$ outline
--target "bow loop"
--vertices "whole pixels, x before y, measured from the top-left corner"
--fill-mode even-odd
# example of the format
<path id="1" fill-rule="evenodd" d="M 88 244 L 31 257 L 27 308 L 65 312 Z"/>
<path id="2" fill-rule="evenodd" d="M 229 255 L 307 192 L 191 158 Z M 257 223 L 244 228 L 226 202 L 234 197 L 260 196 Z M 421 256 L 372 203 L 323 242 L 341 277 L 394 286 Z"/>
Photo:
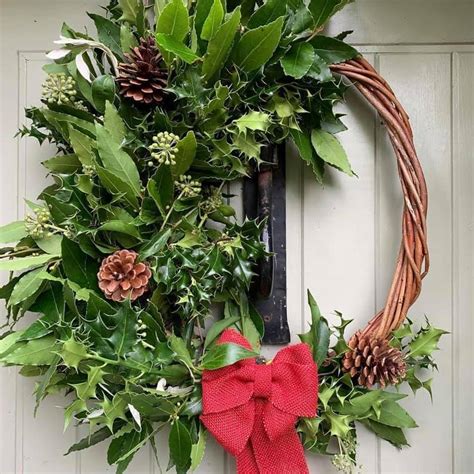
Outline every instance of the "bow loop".
<path id="1" fill-rule="evenodd" d="M 316 415 L 318 382 L 317 377 L 317 369 L 308 346 L 303 343 L 283 349 L 279 352 L 272 363 L 263 365 L 257 364 L 255 359 L 242 360 L 230 366 L 212 371 L 204 371 L 202 380 L 203 394 L 203 413 L 200 419 L 222 446 L 237 458 L 239 474 L 270 474 L 284 472 L 291 466 L 291 472 L 295 474 L 308 473 L 301 444 L 294 428 L 298 417 L 303 416 L 311 417 Z M 233 330 L 225 330 L 218 340 L 218 344 L 233 343 L 251 349 L 249 342 L 241 335 Z"/>

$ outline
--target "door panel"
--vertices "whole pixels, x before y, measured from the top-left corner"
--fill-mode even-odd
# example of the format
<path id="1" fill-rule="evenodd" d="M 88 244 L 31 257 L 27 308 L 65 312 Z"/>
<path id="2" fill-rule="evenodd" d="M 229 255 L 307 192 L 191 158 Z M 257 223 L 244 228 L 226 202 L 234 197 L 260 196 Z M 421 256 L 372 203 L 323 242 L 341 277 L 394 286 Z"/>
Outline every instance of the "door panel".
<path id="1" fill-rule="evenodd" d="M 473 255 L 474 189 L 473 151 L 474 109 L 474 6 L 471 0 L 359 0 L 338 15 L 329 28 L 331 34 L 354 28 L 352 40 L 372 63 L 388 79 L 410 115 L 416 143 L 430 189 L 429 230 L 432 266 L 421 297 L 410 314 L 420 322 L 426 313 L 434 323 L 453 333 L 442 341 L 438 359 L 440 372 L 433 385 L 434 399 L 432 406 L 426 392 L 405 403 L 421 426 L 409 435 L 412 448 L 399 452 L 361 428 L 359 433 L 360 459 L 364 472 L 473 472 L 472 406 L 468 394 L 473 392 Z M 324 187 L 316 185 L 310 171 L 290 152 L 287 169 L 288 313 L 293 342 L 309 323 L 305 289 L 310 288 L 325 314 L 332 320 L 334 309 L 355 320 L 350 330 L 361 327 L 384 303 L 399 242 L 402 201 L 391 149 L 379 119 L 353 90 L 342 110 L 349 130 L 341 135 L 358 179 L 331 172 Z M 77 29 L 87 21 L 84 11 L 97 11 L 99 0 L 0 0 L 0 220 L 2 224 L 21 217 L 24 211 L 23 197 L 35 198 L 46 178 L 39 162 L 51 156 L 51 147 L 40 147 L 33 141 L 12 138 L 23 121 L 23 107 L 39 102 L 44 52 L 50 49 L 64 19 Z M 0 369 L 0 473 L 33 473 L 37 472 L 92 473 L 114 472 L 105 462 L 105 446 L 99 445 L 84 453 L 63 457 L 68 446 L 88 433 L 72 428 L 62 434 L 62 397 L 46 399 L 34 420 L 33 380 L 17 376 L 14 369 Z M 208 474 L 234 471 L 233 463 L 211 439 L 200 472 Z M 150 450 L 144 450 L 131 465 L 131 473 L 158 473 Z M 333 472 L 329 460 L 308 455 L 311 472 Z M 161 467 L 167 469 L 166 432 L 158 437 Z M 276 349 L 267 347 L 263 351 L 270 356 Z"/>

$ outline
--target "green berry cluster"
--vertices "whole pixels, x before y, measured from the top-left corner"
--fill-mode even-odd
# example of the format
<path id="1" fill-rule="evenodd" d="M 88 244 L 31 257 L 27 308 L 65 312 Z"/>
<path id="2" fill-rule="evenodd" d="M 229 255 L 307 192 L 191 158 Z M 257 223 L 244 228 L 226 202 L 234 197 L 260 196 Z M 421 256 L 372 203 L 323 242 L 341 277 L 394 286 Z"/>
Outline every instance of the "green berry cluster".
<path id="1" fill-rule="evenodd" d="M 49 103 L 61 105 L 64 104 L 70 104 L 74 102 L 77 94 L 75 81 L 71 76 L 67 76 L 63 73 L 57 73 L 53 74 L 49 74 L 42 87 L 42 98 Z"/>
<path id="2" fill-rule="evenodd" d="M 209 195 L 207 199 L 201 204 L 201 207 L 205 213 L 209 214 L 217 210 L 221 206 L 222 206 L 224 202 L 221 193 L 219 189 L 215 187 L 211 187 L 209 191 Z"/>
<path id="3" fill-rule="evenodd" d="M 153 137 L 153 143 L 149 147 L 150 153 L 151 151 L 151 156 L 161 164 L 170 165 L 176 165 L 176 155 L 178 151 L 177 144 L 179 140 L 178 136 L 172 133 L 166 132 L 161 132 Z M 148 164 L 149 166 L 153 166 L 153 162 L 151 160 Z"/>
<path id="4" fill-rule="evenodd" d="M 178 190 L 184 197 L 191 198 L 198 196 L 201 193 L 202 187 L 200 182 L 196 180 L 192 180 L 192 177 L 189 175 L 181 175 L 178 181 L 175 181 L 175 185 Z"/>
<path id="5" fill-rule="evenodd" d="M 25 223 L 26 229 L 30 236 L 36 239 L 38 239 L 51 236 L 53 233 L 50 228 L 50 223 L 51 215 L 48 209 L 42 208 L 38 208 L 35 212 L 34 216 L 28 214 L 25 219 Z"/>

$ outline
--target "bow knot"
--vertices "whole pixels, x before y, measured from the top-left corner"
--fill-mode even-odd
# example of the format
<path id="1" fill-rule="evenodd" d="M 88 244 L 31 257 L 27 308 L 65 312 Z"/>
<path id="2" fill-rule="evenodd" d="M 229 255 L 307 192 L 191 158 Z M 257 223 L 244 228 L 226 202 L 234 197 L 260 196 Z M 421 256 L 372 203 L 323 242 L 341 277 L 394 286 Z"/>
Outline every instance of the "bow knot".
<path id="1" fill-rule="evenodd" d="M 272 392 L 272 366 L 269 364 L 261 365 L 257 364 L 255 367 L 255 373 L 253 393 L 253 398 L 270 399 Z"/>
<path id="2" fill-rule="evenodd" d="M 308 472 L 301 443 L 295 429 L 295 424 L 299 416 L 314 417 L 316 413 L 318 388 L 317 369 L 308 346 L 303 343 L 280 350 L 271 364 L 262 364 L 254 359 L 244 359 L 230 366 L 211 371 L 204 371 L 202 380 L 203 396 L 203 413 L 201 417 L 202 422 L 224 448 L 237 457 L 238 474 L 278 474 L 282 473 L 303 474 Z M 225 330 L 219 339 L 218 344 L 233 343 L 251 349 L 249 342 L 241 335 L 233 330 Z"/>

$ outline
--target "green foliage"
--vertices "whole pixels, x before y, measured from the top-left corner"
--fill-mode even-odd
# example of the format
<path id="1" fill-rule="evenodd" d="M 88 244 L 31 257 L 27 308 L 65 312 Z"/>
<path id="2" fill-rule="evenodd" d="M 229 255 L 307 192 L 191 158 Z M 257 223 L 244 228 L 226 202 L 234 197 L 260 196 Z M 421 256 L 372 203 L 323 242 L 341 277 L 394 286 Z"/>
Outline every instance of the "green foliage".
<path id="1" fill-rule="evenodd" d="M 320 36 L 318 31 L 347 0 L 285 1 L 155 0 L 154 4 L 140 0 L 111 0 L 103 15 L 90 14 L 97 31 L 97 39 L 63 25 L 62 49 L 52 53 L 58 60 L 44 67 L 46 74 L 61 75 L 65 102 L 49 101 L 46 94 L 40 107 L 26 109 L 30 125 L 19 132 L 56 146 L 57 154 L 43 163 L 52 180 L 34 203 L 27 202 L 33 214 L 20 221 L 0 227 L 0 270 L 11 272 L 9 281 L 0 291 L 8 310 L 7 328 L 0 338 L 0 364 L 21 366 L 21 374 L 40 377 L 35 392 L 37 404 L 50 394 L 61 392 L 73 397 L 65 412 L 65 428 L 73 423 L 87 425 L 91 433 L 70 448 L 69 454 L 109 440 L 107 460 L 123 473 L 139 449 L 150 442 L 155 452 L 155 434 L 169 423 L 170 466 L 181 472 L 197 468 L 205 452 L 206 432 L 200 424 L 202 371 L 217 369 L 257 354 L 263 332 L 262 319 L 247 298 L 258 261 L 266 255 L 260 239 L 262 222 L 239 220 L 226 192 L 228 182 L 242 178 L 261 162 L 261 149 L 291 139 L 319 182 L 323 182 L 325 163 L 352 176 L 350 162 L 334 134 L 345 129 L 333 106 L 344 98 L 345 87 L 332 74 L 329 65 L 356 57 L 357 51 L 339 39 Z M 347 320 L 331 328 L 310 293 L 311 327 L 300 339 L 310 346 L 320 373 L 320 409 L 318 418 L 301 420 L 299 427 L 305 446 L 316 453 L 328 453 L 330 439 L 337 438 L 341 450 L 335 459 L 340 466 L 355 462 L 355 421 L 364 424 L 382 438 L 398 446 L 407 444 L 403 431 L 416 425 L 391 392 L 358 387 L 341 369 L 341 359 L 347 347 L 344 336 Z M 159 67 L 169 76 L 161 104 L 139 106 L 121 95 L 116 79 L 118 65 L 141 38 L 153 36 L 164 60 Z M 97 283 L 101 261 L 122 248 L 136 251 L 138 261 L 149 266 L 152 276 L 142 297 L 118 303 L 107 299 Z M 395 333 L 392 343 L 406 352 L 407 382 L 414 391 L 423 388 L 431 393 L 431 380 L 424 380 L 419 371 L 435 367 L 431 355 L 444 332 L 429 325 L 416 332 L 410 324 Z M 234 344 L 216 345 L 220 333 L 231 326 L 242 332 L 255 349 L 250 351 Z M 222 303 L 224 317 L 212 325 L 206 324 L 215 303 Z M 28 312 L 38 315 L 22 331 L 14 325 Z"/>

